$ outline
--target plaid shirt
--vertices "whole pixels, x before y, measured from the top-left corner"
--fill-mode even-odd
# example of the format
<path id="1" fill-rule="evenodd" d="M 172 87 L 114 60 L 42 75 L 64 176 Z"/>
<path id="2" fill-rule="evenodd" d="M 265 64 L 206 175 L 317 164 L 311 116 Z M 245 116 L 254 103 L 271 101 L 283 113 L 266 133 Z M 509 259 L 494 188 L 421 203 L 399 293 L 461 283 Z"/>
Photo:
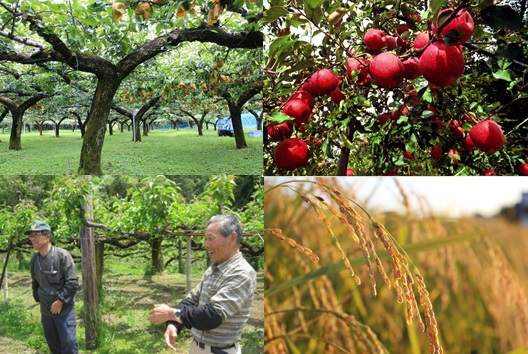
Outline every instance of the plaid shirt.
<path id="1" fill-rule="evenodd" d="M 222 319 L 222 324 L 211 330 L 199 330 L 192 327 L 191 332 L 196 340 L 214 346 L 228 346 L 240 340 L 243 327 L 248 320 L 253 299 L 256 288 L 256 272 L 239 252 L 226 261 L 219 265 L 213 264 L 207 269 L 198 285 L 187 296 L 196 306 L 211 304 Z"/>

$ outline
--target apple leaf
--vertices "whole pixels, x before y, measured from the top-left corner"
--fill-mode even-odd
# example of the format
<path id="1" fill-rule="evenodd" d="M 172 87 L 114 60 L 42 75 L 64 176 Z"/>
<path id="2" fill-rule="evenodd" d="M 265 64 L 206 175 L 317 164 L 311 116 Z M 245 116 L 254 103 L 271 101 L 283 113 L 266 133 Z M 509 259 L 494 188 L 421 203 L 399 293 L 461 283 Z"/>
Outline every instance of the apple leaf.
<path id="1" fill-rule="evenodd" d="M 267 118 L 267 121 L 272 121 L 277 123 L 278 124 L 285 122 L 293 122 L 294 120 L 295 119 L 281 112 L 276 112 L 272 114 Z"/>
<path id="2" fill-rule="evenodd" d="M 521 53 L 521 49 L 519 45 L 516 43 L 511 43 L 504 45 L 504 44 L 499 46 L 495 52 L 495 56 L 498 58 L 504 58 L 508 60 L 508 61 L 512 61 L 514 59 Z"/>
<path id="3" fill-rule="evenodd" d="M 493 77 L 497 79 L 501 79 L 509 82 L 510 81 L 511 81 L 510 71 L 508 70 L 499 70 L 493 73 Z"/>
<path id="4" fill-rule="evenodd" d="M 494 5 L 484 9 L 480 12 L 481 16 L 487 24 L 491 26 L 495 30 L 499 30 L 503 28 L 507 28 L 515 31 L 519 31 L 522 26 L 522 17 L 514 10 L 508 5 Z"/>
<path id="5" fill-rule="evenodd" d="M 432 18 L 436 18 L 436 17 L 440 10 L 447 2 L 447 0 L 431 0 L 430 3 L 430 7 L 432 15 Z"/>
<path id="6" fill-rule="evenodd" d="M 265 13 L 264 17 L 266 22 L 268 23 L 272 23 L 276 21 L 279 17 L 288 15 L 288 10 L 285 8 L 281 6 L 273 6 L 266 10 Z"/>

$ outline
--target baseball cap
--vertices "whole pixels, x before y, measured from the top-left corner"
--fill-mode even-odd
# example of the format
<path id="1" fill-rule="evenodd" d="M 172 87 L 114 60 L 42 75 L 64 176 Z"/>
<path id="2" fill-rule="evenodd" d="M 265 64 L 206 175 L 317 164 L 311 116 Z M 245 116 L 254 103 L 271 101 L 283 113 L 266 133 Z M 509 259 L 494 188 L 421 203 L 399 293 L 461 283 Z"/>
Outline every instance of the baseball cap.
<path id="1" fill-rule="evenodd" d="M 51 232 L 51 228 L 50 227 L 47 223 L 43 221 L 37 220 L 32 223 L 31 228 L 30 230 L 26 231 L 25 232 L 26 235 L 30 235 L 32 231 L 46 231 Z"/>

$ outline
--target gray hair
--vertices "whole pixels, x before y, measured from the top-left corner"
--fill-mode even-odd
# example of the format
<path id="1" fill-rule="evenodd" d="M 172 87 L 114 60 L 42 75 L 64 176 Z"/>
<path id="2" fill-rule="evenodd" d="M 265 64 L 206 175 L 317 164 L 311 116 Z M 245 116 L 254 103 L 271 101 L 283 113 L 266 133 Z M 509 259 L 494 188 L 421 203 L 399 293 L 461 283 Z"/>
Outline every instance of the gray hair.
<path id="1" fill-rule="evenodd" d="M 206 226 L 216 223 L 220 223 L 219 230 L 222 236 L 226 237 L 233 232 L 235 232 L 237 236 L 237 242 L 240 246 L 243 230 L 242 225 L 240 221 L 236 216 L 229 214 L 219 214 L 211 217 Z"/>

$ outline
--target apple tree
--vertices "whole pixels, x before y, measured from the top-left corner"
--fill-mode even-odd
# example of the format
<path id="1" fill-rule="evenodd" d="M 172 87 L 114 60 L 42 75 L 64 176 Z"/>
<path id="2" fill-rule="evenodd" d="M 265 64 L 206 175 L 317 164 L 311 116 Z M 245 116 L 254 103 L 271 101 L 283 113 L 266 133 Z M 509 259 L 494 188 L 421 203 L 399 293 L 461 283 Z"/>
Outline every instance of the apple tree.
<path id="1" fill-rule="evenodd" d="M 526 6 L 494 5 L 482 0 L 457 1 L 435 0 L 424 2 L 373 1 L 349 6 L 340 1 L 322 0 L 288 1 L 272 0 L 264 12 L 268 55 L 265 67 L 264 107 L 268 117 L 265 144 L 265 173 L 269 175 L 293 174 L 304 175 L 522 175 L 528 159 L 527 85 L 526 80 L 528 57 L 526 30 Z"/>

